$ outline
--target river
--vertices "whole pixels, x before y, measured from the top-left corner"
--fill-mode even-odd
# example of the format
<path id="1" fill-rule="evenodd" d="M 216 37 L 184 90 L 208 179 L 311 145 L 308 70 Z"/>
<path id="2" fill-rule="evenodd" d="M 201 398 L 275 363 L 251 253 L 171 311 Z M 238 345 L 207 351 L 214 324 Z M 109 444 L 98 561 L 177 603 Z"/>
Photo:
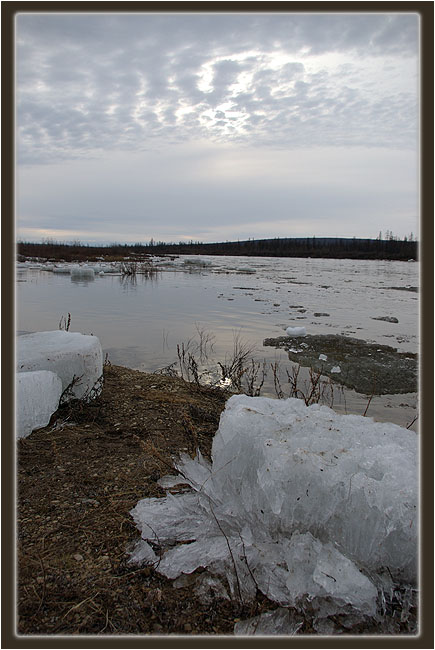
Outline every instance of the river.
<path id="1" fill-rule="evenodd" d="M 60 320 L 71 313 L 70 330 L 97 335 L 110 363 L 153 372 L 177 361 L 177 345 L 196 353 L 207 351 L 207 363 L 212 365 L 231 357 L 235 341 L 251 348 L 257 361 L 289 363 L 286 352 L 262 346 L 264 339 L 282 336 L 288 326 L 304 326 L 308 334 L 338 334 L 393 347 L 402 352 L 418 353 L 419 335 L 419 264 L 410 262 L 290 258 L 256 258 L 205 256 L 182 256 L 172 260 L 160 258 L 153 259 L 157 272 L 150 276 L 138 274 L 134 277 L 113 274 L 95 275 L 94 279 L 77 279 L 71 275 L 49 272 L 41 264 L 18 265 L 16 289 L 16 326 L 19 333 L 58 329 Z M 416 415 L 417 394 L 408 394 L 373 397 L 368 415 L 407 426 Z M 338 411 L 363 414 L 368 398 L 346 390 L 346 398 L 333 405 Z M 261 394 L 273 395 L 273 388 L 269 377 Z"/>

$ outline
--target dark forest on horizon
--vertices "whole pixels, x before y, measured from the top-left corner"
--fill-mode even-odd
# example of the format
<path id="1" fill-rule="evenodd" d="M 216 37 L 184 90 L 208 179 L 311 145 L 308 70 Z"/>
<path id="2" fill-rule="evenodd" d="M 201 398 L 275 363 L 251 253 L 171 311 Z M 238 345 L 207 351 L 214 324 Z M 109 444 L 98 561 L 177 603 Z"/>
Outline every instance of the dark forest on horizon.
<path id="1" fill-rule="evenodd" d="M 385 239 L 303 237 L 296 238 L 253 239 L 241 241 L 230 241 L 213 243 L 189 242 L 169 243 L 151 240 L 147 243 L 124 244 L 116 243 L 105 245 L 84 244 L 78 241 L 66 243 L 47 240 L 41 243 L 17 242 L 17 251 L 18 259 L 25 257 L 37 257 L 57 261 L 81 261 L 102 258 L 123 259 L 127 257 L 136 258 L 146 255 L 223 255 L 230 256 L 301 257 L 341 259 L 418 260 L 418 242 L 414 240 Z"/>

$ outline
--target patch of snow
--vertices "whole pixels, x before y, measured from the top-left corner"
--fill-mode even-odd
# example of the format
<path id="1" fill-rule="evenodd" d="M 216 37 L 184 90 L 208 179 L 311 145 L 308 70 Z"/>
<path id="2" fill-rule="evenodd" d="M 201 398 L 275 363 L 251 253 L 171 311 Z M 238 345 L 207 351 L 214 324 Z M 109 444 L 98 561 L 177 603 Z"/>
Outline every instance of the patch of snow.
<path id="1" fill-rule="evenodd" d="M 341 373 L 341 369 L 340 366 L 333 366 L 330 371 L 332 373 Z"/>
<path id="2" fill-rule="evenodd" d="M 319 356 L 319 360 L 323 361 L 327 361 L 327 355 L 323 354 L 320 354 Z"/>

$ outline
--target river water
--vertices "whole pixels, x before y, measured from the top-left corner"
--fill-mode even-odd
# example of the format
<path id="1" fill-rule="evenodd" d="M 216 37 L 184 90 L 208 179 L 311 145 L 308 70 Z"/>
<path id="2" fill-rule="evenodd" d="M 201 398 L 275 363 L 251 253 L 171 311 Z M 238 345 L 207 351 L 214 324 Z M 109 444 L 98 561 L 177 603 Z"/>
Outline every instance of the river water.
<path id="1" fill-rule="evenodd" d="M 210 365 L 231 355 L 235 339 L 253 348 L 255 359 L 290 363 L 285 352 L 262 346 L 263 339 L 282 336 L 287 326 L 305 326 L 307 334 L 339 334 L 393 347 L 402 352 L 418 352 L 419 335 L 419 264 L 410 262 L 337 260 L 290 258 L 255 258 L 204 256 L 183 256 L 172 260 L 154 259 L 158 272 L 149 277 L 139 274 L 132 278 L 113 274 L 96 275 L 94 280 L 78 279 L 68 274 L 53 273 L 30 264 L 17 268 L 16 301 L 16 326 L 19 333 L 58 329 L 61 318 L 71 314 L 70 330 L 97 335 L 110 362 L 145 371 L 154 371 L 177 361 L 177 346 L 189 342 L 192 351 L 199 342 L 206 344 Z M 415 417 L 417 398 L 415 394 L 373 397 L 368 414 L 380 420 L 389 420 L 405 426 Z M 346 401 L 335 404 L 336 410 L 362 414 L 368 398 L 347 391 Z M 261 394 L 273 394 L 269 380 Z M 399 321 L 376 320 L 385 317 Z"/>

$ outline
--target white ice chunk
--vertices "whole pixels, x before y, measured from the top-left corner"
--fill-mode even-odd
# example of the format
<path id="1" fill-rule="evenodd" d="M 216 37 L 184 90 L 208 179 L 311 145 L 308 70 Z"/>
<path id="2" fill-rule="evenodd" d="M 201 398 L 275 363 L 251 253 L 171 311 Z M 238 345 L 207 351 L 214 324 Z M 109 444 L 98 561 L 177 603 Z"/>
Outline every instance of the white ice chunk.
<path id="1" fill-rule="evenodd" d="M 140 542 L 136 544 L 135 548 L 130 557 L 129 562 L 136 564 L 145 564 L 149 565 L 157 563 L 159 559 L 155 553 L 150 545 L 144 540 L 140 540 Z"/>
<path id="2" fill-rule="evenodd" d="M 97 337 L 63 330 L 55 330 L 24 335 L 17 337 L 17 345 L 16 364 L 17 372 L 27 372 L 37 370 L 49 370 L 56 373 L 61 378 L 63 391 L 71 383 L 74 377 L 79 379 L 72 389 L 71 397 L 81 398 L 93 388 L 102 374 L 103 356 L 100 342 Z"/>
<path id="3" fill-rule="evenodd" d="M 341 369 L 340 366 L 334 366 L 332 367 L 330 372 L 333 373 L 341 373 Z"/>
<path id="4" fill-rule="evenodd" d="M 327 361 L 327 355 L 321 354 L 319 356 L 319 360 L 323 361 Z"/>
<path id="5" fill-rule="evenodd" d="M 286 330 L 286 334 L 290 337 L 294 337 L 305 336 L 306 334 L 306 328 L 304 327 L 287 327 Z"/>
<path id="6" fill-rule="evenodd" d="M 53 272 L 56 273 L 61 273 L 70 274 L 71 272 L 71 268 L 67 266 L 62 266 L 58 267 L 56 266 L 54 267 L 53 268 Z"/>
<path id="7" fill-rule="evenodd" d="M 95 275 L 94 269 L 90 267 L 85 265 L 81 266 L 78 265 L 71 268 L 71 280 L 78 279 L 85 279 L 90 280 L 94 279 Z"/>
<path id="8" fill-rule="evenodd" d="M 35 429 L 46 426 L 49 422 L 52 414 L 57 410 L 62 392 L 62 382 L 58 375 L 53 372 L 45 370 L 30 372 L 21 372 L 16 374 L 16 437 L 26 437 Z"/>
<path id="9" fill-rule="evenodd" d="M 199 456 L 196 461 L 185 455 L 176 466 L 193 491 L 160 499 L 143 499 L 131 512 L 143 538 L 160 544 L 163 554 L 157 570 L 172 579 L 204 566 L 214 577 L 221 576 L 231 595 L 245 601 L 255 597 L 257 588 L 268 597 L 281 605 L 311 612 L 317 619 L 340 613 L 356 612 L 361 619 L 375 615 L 381 580 L 386 568 L 397 585 L 415 585 L 417 580 L 418 441 L 414 432 L 389 423 L 377 423 L 368 417 L 339 415 L 327 407 L 316 405 L 308 407 L 298 399 L 278 400 L 237 395 L 229 398 L 213 442 L 211 466 Z"/>
<path id="10" fill-rule="evenodd" d="M 234 634 L 238 636 L 247 635 L 284 635 L 289 636 L 296 635 L 298 631 L 302 626 L 304 621 L 302 616 L 298 615 L 295 611 L 290 610 L 286 608 L 279 607 L 275 610 L 266 612 L 262 614 L 243 621 L 237 622 L 234 628 Z"/>

